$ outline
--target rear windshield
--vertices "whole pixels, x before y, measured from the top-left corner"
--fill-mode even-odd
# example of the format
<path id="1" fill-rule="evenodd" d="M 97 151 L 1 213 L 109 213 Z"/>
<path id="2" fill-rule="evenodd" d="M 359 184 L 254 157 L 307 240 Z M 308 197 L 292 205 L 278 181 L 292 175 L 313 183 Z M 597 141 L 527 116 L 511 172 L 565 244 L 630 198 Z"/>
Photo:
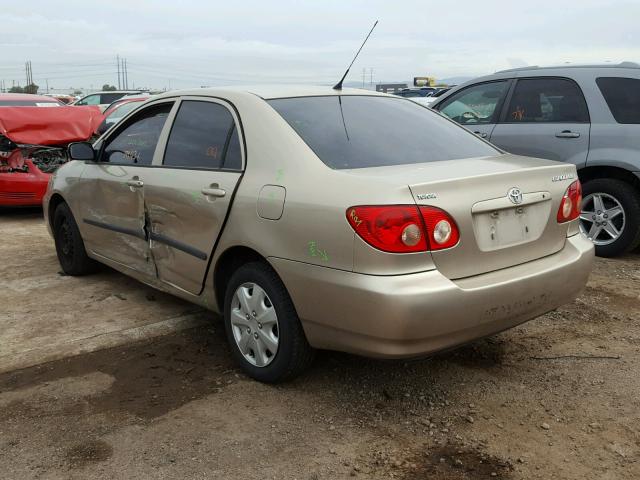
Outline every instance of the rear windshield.
<path id="1" fill-rule="evenodd" d="M 367 96 L 326 96 L 322 97 L 307 97 L 270 100 L 269 104 L 280 114 L 327 166 L 336 169 L 347 169 L 409 164 L 497 155 L 499 151 L 434 112 L 411 101 L 399 98 Z"/>
<path id="2" fill-rule="evenodd" d="M 616 121 L 622 124 L 640 124 L 640 79 L 609 77 L 599 77 L 596 81 Z"/>

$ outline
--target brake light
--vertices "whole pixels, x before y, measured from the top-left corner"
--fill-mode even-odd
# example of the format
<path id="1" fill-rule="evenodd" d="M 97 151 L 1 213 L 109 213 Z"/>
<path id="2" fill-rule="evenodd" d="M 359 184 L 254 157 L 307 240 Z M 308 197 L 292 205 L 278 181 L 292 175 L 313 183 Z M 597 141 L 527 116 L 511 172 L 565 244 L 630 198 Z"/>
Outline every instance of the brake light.
<path id="1" fill-rule="evenodd" d="M 428 250 L 422 220 L 416 206 L 404 205 L 395 205 L 393 206 L 362 206 L 352 207 L 347 210 L 347 219 L 352 227 L 363 240 L 379 250 L 395 253 L 408 253 Z"/>
<path id="2" fill-rule="evenodd" d="M 453 219 L 443 210 L 433 207 L 409 205 L 392 205 L 388 206 L 357 206 L 349 208 L 346 213 L 348 222 L 359 236 L 370 245 L 382 251 L 394 253 L 408 253 L 448 248 L 455 245 L 459 239 L 459 232 Z"/>
<path id="3" fill-rule="evenodd" d="M 582 199 L 582 191 L 580 181 L 576 179 L 567 189 L 561 201 L 557 214 L 557 223 L 563 223 L 577 219 L 580 214 Z"/>

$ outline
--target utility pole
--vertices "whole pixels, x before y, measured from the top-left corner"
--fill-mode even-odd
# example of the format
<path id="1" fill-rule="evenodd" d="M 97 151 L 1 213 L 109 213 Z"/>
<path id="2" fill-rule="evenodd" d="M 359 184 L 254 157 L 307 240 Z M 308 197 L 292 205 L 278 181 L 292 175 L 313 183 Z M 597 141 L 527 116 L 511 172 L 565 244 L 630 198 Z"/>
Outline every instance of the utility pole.
<path id="1" fill-rule="evenodd" d="M 48 94 L 49 92 L 48 77 L 46 80 L 46 90 Z"/>
<path id="2" fill-rule="evenodd" d="M 363 68 L 362 77 L 362 85 L 363 89 L 365 86 L 365 82 L 366 70 L 367 69 Z"/>
<path id="3" fill-rule="evenodd" d="M 373 67 L 371 67 L 370 70 L 370 85 L 373 85 Z"/>
<path id="4" fill-rule="evenodd" d="M 121 87 L 120 70 L 120 59 L 118 54 L 117 57 L 117 66 L 118 84 L 118 88 L 120 91 Z"/>
<path id="5" fill-rule="evenodd" d="M 125 74 L 124 81 L 124 87 L 126 91 L 128 88 L 128 71 L 127 64 L 127 60 L 125 57 L 124 62 L 124 70 Z"/>

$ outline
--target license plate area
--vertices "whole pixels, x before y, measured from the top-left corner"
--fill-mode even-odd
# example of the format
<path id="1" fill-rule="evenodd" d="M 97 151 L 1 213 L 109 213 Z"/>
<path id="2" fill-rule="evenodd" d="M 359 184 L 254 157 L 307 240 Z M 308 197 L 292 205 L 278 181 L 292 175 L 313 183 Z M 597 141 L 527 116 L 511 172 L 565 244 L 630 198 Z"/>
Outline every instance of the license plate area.
<path id="1" fill-rule="evenodd" d="M 476 240 L 481 251 L 490 251 L 534 241 L 541 236 L 548 218 L 548 212 L 541 211 L 549 202 L 542 204 L 535 204 L 475 213 L 473 217 Z"/>

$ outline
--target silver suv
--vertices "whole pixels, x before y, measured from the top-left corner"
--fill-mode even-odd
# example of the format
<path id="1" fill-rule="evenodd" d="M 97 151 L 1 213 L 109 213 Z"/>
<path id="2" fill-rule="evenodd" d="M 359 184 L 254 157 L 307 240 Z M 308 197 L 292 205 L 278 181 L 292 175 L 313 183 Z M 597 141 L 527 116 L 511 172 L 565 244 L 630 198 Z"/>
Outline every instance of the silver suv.
<path id="1" fill-rule="evenodd" d="M 640 65 L 628 61 L 618 64 L 594 65 L 588 66 L 568 65 L 556 67 L 530 67 L 507 70 L 469 81 L 442 96 L 432 107 L 490 142 L 511 153 L 562 161 L 576 164 L 583 187 L 584 198 L 581 215 L 581 230 L 596 244 L 596 253 L 601 256 L 614 256 L 635 249 L 640 243 Z"/>

